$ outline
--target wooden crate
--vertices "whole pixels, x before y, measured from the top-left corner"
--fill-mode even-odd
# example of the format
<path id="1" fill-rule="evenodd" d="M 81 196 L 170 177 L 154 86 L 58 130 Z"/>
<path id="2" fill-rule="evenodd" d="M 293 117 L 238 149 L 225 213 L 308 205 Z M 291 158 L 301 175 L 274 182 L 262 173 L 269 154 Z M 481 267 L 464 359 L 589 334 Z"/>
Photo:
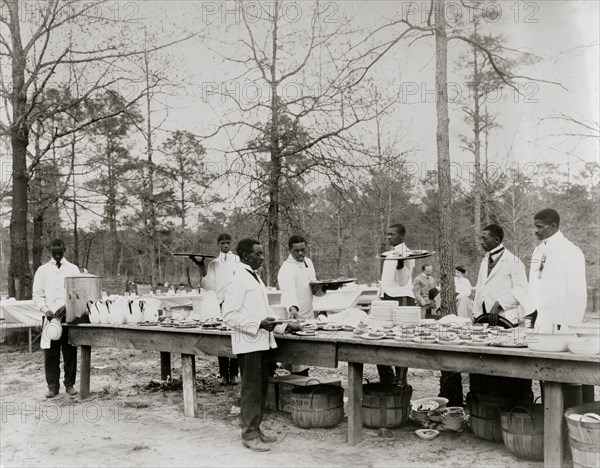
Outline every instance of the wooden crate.
<path id="1" fill-rule="evenodd" d="M 322 378 L 298 376 L 293 375 L 277 377 L 270 377 L 266 405 L 266 409 L 274 411 L 283 411 L 290 412 L 291 394 L 291 390 L 300 386 L 306 386 L 322 384 L 341 386 L 341 380 L 334 378 Z"/>

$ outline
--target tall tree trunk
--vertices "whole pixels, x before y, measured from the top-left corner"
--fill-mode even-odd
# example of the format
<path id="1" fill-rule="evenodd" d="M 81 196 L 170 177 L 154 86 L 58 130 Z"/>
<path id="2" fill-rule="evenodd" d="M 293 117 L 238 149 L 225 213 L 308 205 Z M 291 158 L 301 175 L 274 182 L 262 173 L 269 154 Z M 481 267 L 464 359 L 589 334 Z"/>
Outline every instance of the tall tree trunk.
<path id="1" fill-rule="evenodd" d="M 32 253 L 32 268 L 35 272 L 42 262 L 43 246 L 44 216 L 44 211 L 40 210 L 34 214 L 33 219 Z"/>
<path id="2" fill-rule="evenodd" d="M 44 224 L 45 210 L 42 205 L 44 202 L 44 197 L 42 193 L 42 186 L 43 170 L 40 163 L 35 168 L 29 183 L 30 191 L 33 195 L 29 200 L 32 206 L 33 216 L 32 249 L 32 271 L 36 272 L 42 262 L 43 248 Z M 38 131 L 34 133 L 35 137 L 34 142 L 36 157 L 40 153 L 40 140 L 41 126 L 38 120 L 37 125 Z"/>
<path id="3" fill-rule="evenodd" d="M 268 268 L 268 276 L 267 281 L 269 286 L 275 285 L 277 280 L 277 275 L 279 264 L 279 214 L 280 192 L 280 181 L 282 170 L 281 152 L 279 138 L 279 107 L 280 105 L 277 93 L 277 83 L 276 79 L 278 24 L 278 15 L 279 3 L 275 1 L 273 19 L 272 47 L 271 80 L 270 84 L 271 92 L 270 164 L 269 198 L 268 217 L 268 251 L 269 255 Z"/>
<path id="4" fill-rule="evenodd" d="M 156 285 L 157 246 L 156 231 L 157 224 L 156 219 L 156 209 L 154 195 L 154 175 L 152 126 L 151 121 L 151 105 L 152 97 L 150 89 L 150 81 L 149 58 L 147 48 L 147 42 L 145 42 L 144 61 L 144 68 L 147 92 L 146 90 L 147 132 L 146 138 L 147 148 L 147 191 L 145 195 L 147 202 L 148 230 L 147 234 L 149 243 L 148 247 L 150 251 L 150 278 L 152 286 Z"/>
<path id="5" fill-rule="evenodd" d="M 109 227 L 109 236 L 111 243 L 111 253 L 109 271 L 111 276 L 116 277 L 119 272 L 120 254 L 120 246 L 118 237 L 117 226 L 116 209 L 117 199 L 115 175 L 115 170 L 112 151 L 112 143 L 109 139 L 106 146 L 107 158 L 108 192 L 106 209 Z"/>
<path id="6" fill-rule="evenodd" d="M 447 82 L 447 42 L 446 27 L 444 17 L 444 0 L 435 3 L 436 51 L 436 67 L 437 129 L 436 133 L 437 149 L 440 222 L 440 271 L 442 308 L 445 314 L 456 314 L 455 289 L 453 272 L 454 268 L 453 252 L 452 195 L 449 144 L 449 124 Z"/>
<path id="7" fill-rule="evenodd" d="M 29 265 L 29 258 L 27 232 L 28 202 L 27 186 L 28 181 L 26 151 L 29 141 L 29 124 L 26 119 L 27 92 L 25 78 L 26 55 L 22 46 L 20 29 L 19 6 L 18 0 L 8 0 L 9 19 L 12 42 L 12 69 L 11 69 L 13 96 L 12 102 L 13 108 L 10 132 L 13 170 L 12 191 L 12 207 L 10 225 L 10 232 L 11 250 L 8 274 L 8 295 L 19 300 L 30 299 L 32 291 L 32 275 Z"/>
<path id="8" fill-rule="evenodd" d="M 73 206 L 73 256 L 72 261 L 74 264 L 79 266 L 79 259 L 80 255 L 79 248 L 78 217 L 77 202 L 76 196 L 75 173 L 74 169 L 75 163 L 75 150 L 76 138 L 73 134 L 71 142 L 71 171 L 73 175 L 72 184 Z"/>
<path id="9" fill-rule="evenodd" d="M 480 136 L 481 132 L 480 99 L 480 77 L 478 67 L 478 53 L 475 47 L 473 47 L 473 95 L 474 103 L 473 122 L 474 144 L 473 151 L 475 163 L 474 198 L 474 232 L 475 236 L 474 243 L 474 250 L 477 251 L 481 234 L 482 187 L 481 164 L 481 147 Z M 475 35 L 477 32 L 477 20 L 475 23 Z"/>
<path id="10" fill-rule="evenodd" d="M 435 4 L 436 50 L 436 68 L 437 128 L 436 137 L 437 143 L 440 225 L 440 266 L 442 310 L 446 314 L 456 314 L 455 289 L 453 273 L 454 266 L 452 246 L 453 242 L 452 214 L 451 209 L 452 203 L 449 140 L 449 127 L 447 81 L 447 39 L 444 14 L 445 10 L 444 0 L 438 0 Z M 463 402 L 461 378 L 460 374 L 449 372 L 442 372 L 440 379 L 440 395 L 449 399 L 452 404 L 462 406 Z"/>

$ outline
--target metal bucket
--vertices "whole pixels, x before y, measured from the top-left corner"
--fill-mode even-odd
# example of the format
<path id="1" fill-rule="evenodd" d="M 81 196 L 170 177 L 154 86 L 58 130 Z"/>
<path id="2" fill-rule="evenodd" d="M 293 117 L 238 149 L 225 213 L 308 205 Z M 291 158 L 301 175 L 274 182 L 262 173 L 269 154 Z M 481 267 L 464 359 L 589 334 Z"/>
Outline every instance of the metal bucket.
<path id="1" fill-rule="evenodd" d="M 87 306 L 88 301 L 94 301 L 102 299 L 102 278 L 92 275 L 87 274 L 65 278 L 66 302 L 66 322 L 75 324 L 78 323 L 89 323 L 89 312 Z"/>

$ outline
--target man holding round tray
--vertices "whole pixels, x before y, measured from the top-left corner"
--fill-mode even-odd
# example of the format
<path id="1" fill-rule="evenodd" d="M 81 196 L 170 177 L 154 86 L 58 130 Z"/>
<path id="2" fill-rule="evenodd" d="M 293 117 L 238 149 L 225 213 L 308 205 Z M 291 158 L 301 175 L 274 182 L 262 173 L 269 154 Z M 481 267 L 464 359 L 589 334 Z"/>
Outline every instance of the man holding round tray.
<path id="1" fill-rule="evenodd" d="M 400 306 L 412 306 L 416 304 L 413 290 L 412 273 L 416 261 L 412 259 L 398 260 L 393 257 L 406 257 L 410 251 L 404 242 L 406 231 L 405 225 L 397 223 L 389 226 L 387 230 L 387 236 L 388 244 L 392 247 L 391 251 L 386 252 L 382 267 L 381 281 L 377 296 L 383 300 L 397 301 Z M 407 368 L 377 365 L 381 383 L 390 383 L 402 385 L 407 385 Z"/>

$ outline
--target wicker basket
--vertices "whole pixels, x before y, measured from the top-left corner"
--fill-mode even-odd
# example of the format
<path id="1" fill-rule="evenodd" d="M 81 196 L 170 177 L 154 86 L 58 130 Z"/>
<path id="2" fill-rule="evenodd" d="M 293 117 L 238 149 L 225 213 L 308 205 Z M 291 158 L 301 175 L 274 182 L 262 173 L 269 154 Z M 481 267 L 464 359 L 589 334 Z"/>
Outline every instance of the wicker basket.
<path id="1" fill-rule="evenodd" d="M 521 406 L 515 407 L 508 412 L 501 410 L 501 420 L 502 438 L 506 447 L 519 458 L 524 458 L 534 460 L 543 460 L 544 422 L 544 409 L 542 405 L 534 405 L 529 407 Z"/>
<path id="2" fill-rule="evenodd" d="M 341 422 L 344 416 L 343 397 L 344 391 L 342 387 L 333 385 L 312 385 L 303 387 L 295 388 L 291 390 L 291 412 L 292 420 L 298 427 L 305 428 L 325 428 L 335 426 Z"/>
<path id="3" fill-rule="evenodd" d="M 363 421 L 363 425 L 370 428 L 396 428 L 405 424 L 408 420 L 410 408 L 410 399 L 412 395 L 412 387 L 408 385 L 404 386 L 398 386 L 390 384 L 374 383 L 363 385 L 363 399 L 362 403 Z"/>
<path id="4" fill-rule="evenodd" d="M 600 412 L 600 402 L 594 402 L 569 408 L 564 415 L 567 422 L 574 468 L 587 467 L 596 467 L 600 466 L 600 419 L 596 419 Z M 591 414 L 591 417 L 587 418 L 583 421 L 573 420 L 569 416 L 573 414 L 577 414 L 584 415 Z"/>

